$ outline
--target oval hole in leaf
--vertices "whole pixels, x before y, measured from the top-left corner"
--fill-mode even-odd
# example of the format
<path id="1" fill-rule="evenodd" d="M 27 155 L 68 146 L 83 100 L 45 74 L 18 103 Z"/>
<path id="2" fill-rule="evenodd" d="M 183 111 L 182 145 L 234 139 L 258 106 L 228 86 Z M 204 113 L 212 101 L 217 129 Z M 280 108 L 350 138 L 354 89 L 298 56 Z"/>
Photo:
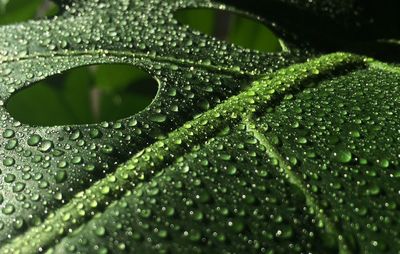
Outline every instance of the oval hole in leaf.
<path id="1" fill-rule="evenodd" d="M 203 8 L 197 8 L 195 9 L 186 9 L 178 10 L 175 14 L 176 19 L 180 22 L 187 25 L 196 30 L 215 37 L 220 40 L 223 40 L 250 49 L 265 52 L 277 52 L 282 50 L 277 36 L 269 29 L 259 21 L 232 12 L 215 9 Z"/>
<path id="2" fill-rule="evenodd" d="M 59 6 L 52 1 L 48 0 L 0 0 L 0 25 L 11 24 L 26 21 L 32 19 L 41 19 L 45 17 L 51 17 L 55 15 L 59 12 Z"/>
<path id="3" fill-rule="evenodd" d="M 13 118 L 23 123 L 35 126 L 44 126 L 89 124 L 107 121 L 112 121 L 128 117 L 142 110 L 150 104 L 156 95 L 158 90 L 158 82 L 145 72 L 132 66 L 123 64 L 117 64 L 107 65 L 93 65 L 72 69 L 57 75 L 51 76 L 44 80 L 18 91 L 10 97 L 5 106 Z"/>

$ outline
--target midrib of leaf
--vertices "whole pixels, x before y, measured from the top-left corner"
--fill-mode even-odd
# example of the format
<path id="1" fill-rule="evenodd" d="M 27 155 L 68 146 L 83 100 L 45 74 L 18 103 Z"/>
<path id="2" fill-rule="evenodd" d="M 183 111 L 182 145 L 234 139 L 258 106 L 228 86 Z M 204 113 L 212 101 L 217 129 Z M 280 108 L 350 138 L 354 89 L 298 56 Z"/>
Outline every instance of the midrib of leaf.
<path id="1" fill-rule="evenodd" d="M 53 244 L 58 239 L 69 233 L 92 218 L 94 214 L 102 210 L 114 201 L 119 199 L 129 190 L 135 188 L 139 183 L 146 182 L 163 168 L 171 163 L 177 157 L 189 151 L 194 145 L 199 144 L 215 136 L 224 126 L 240 122 L 273 100 L 281 98 L 287 91 L 300 85 L 307 80 L 325 75 L 344 67 L 365 67 L 363 58 L 355 55 L 343 53 L 336 53 L 318 58 L 306 63 L 293 65 L 287 68 L 282 69 L 253 83 L 248 89 L 237 95 L 230 98 L 169 134 L 168 138 L 154 143 L 137 154 L 127 162 L 117 168 L 115 172 L 100 180 L 84 191 L 78 193 L 65 205 L 49 215 L 42 224 L 31 228 L 11 241 L 0 249 L 0 253 L 30 253 L 45 249 Z M 316 202 L 312 201 L 310 205 L 317 206 Z"/>
<path id="2" fill-rule="evenodd" d="M 372 60 L 370 60 L 369 67 L 370 65 L 372 69 L 373 68 L 381 70 L 395 73 L 400 74 L 400 67 L 398 67 L 381 62 Z"/>
<path id="3" fill-rule="evenodd" d="M 27 60 L 31 60 L 41 58 L 64 57 L 94 56 L 103 57 L 111 57 L 130 58 L 144 60 L 149 60 L 153 62 L 163 63 L 171 65 L 176 65 L 190 67 L 212 71 L 215 73 L 220 73 L 234 75 L 248 75 L 252 76 L 258 74 L 255 72 L 247 72 L 242 70 L 238 67 L 230 67 L 208 64 L 201 62 L 195 62 L 188 59 L 178 59 L 173 57 L 159 56 L 155 55 L 151 53 L 143 53 L 124 51 L 100 50 L 76 51 L 69 50 L 64 52 L 40 53 L 34 53 L 24 56 L 20 56 L 0 57 L 0 64 Z"/>
<path id="4" fill-rule="evenodd" d="M 328 233 L 336 235 L 339 243 L 339 253 L 344 254 L 349 254 L 351 253 L 348 248 L 348 245 L 345 240 L 341 235 L 329 218 L 325 215 L 323 210 L 318 203 L 318 202 L 312 195 L 304 185 L 303 181 L 299 178 L 293 173 L 292 168 L 289 164 L 270 141 L 267 137 L 255 128 L 256 124 L 253 120 L 251 115 L 244 118 L 243 122 L 246 126 L 247 130 L 252 133 L 254 137 L 258 140 L 258 142 L 266 148 L 266 152 L 268 156 L 277 160 L 279 164 L 279 167 L 284 178 L 288 180 L 292 184 L 299 188 L 305 196 L 306 200 L 306 204 L 310 210 L 312 210 L 320 221 L 322 221 L 325 229 Z"/>

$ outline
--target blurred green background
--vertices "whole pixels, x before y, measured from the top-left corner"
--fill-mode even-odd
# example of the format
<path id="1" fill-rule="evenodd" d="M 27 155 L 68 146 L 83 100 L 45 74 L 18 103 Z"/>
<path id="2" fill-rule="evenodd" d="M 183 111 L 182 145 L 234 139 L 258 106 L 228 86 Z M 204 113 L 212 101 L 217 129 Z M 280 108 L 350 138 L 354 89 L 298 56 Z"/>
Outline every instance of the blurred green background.
<path id="1" fill-rule="evenodd" d="M 97 65 L 81 67 L 50 77 L 27 88 L 16 92 L 6 103 L 7 109 L 14 118 L 26 124 L 46 126 L 93 123 L 116 120 L 130 116 L 142 110 L 151 103 L 157 92 L 158 84 L 151 76 L 135 67 L 121 64 Z M 238 45 L 247 48 L 265 52 L 275 52 L 281 50 L 279 41 L 271 31 L 257 21 L 232 13 L 209 9 L 186 9 L 177 12 L 175 16 L 180 23 L 189 25 L 192 29 Z M 28 20 L 49 18 L 59 13 L 59 6 L 48 0 L 0 0 L 0 25 L 12 24 Z"/>
<path id="2" fill-rule="evenodd" d="M 0 0 L 0 25 L 9 24 L 25 21 L 31 19 L 36 19 L 45 17 L 49 17 L 55 15 L 59 10 L 58 6 L 51 1 L 47 0 Z"/>
<path id="3" fill-rule="evenodd" d="M 281 47 L 278 38 L 274 35 L 272 31 L 258 21 L 233 13 L 225 11 L 210 9 L 185 9 L 177 12 L 175 16 L 179 22 L 189 25 L 193 29 L 220 39 L 237 45 L 246 48 L 256 50 L 263 52 L 273 52 L 280 51 Z"/>
<path id="4" fill-rule="evenodd" d="M 18 92 L 10 98 L 6 104 L 8 110 L 14 118 L 24 123 L 43 126 L 96 123 L 98 122 L 115 120 L 127 117 L 140 111 L 150 104 L 157 92 L 158 86 L 157 82 L 146 73 L 132 66 L 119 64 L 111 65 L 94 65 L 76 68 L 65 72 L 59 75 L 55 75 L 46 79 Z"/>

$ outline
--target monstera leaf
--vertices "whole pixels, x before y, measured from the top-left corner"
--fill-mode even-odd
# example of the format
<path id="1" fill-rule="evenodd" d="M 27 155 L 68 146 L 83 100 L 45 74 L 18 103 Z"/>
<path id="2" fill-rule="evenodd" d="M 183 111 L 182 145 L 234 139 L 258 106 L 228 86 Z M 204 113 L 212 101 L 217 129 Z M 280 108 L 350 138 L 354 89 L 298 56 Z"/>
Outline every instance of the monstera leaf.
<path id="1" fill-rule="evenodd" d="M 302 31 L 296 29 L 296 20 L 262 19 L 285 41 L 282 53 L 262 53 L 223 42 L 198 32 L 176 20 L 174 13 L 187 8 L 212 8 L 252 15 L 235 7 L 208 0 L 77 0 L 73 1 L 58 1 L 62 8 L 59 15 L 49 20 L 39 20 L 0 27 L 0 108 L 1 124 L 0 253 L 315 253 L 394 253 L 400 250 L 399 192 L 400 88 L 400 68 L 352 53 L 334 53 L 323 55 L 305 33 L 304 44 L 300 43 Z M 79 66 L 113 63 L 134 65 L 151 74 L 159 83 L 158 93 L 152 103 L 144 110 L 128 118 L 97 124 L 59 126 L 32 126 L 15 120 L 6 107 L 8 99 L 22 89 L 54 75 Z M 363 15 L 352 16 L 345 11 L 346 1 L 298 1 L 271 1 L 271 12 L 278 16 L 288 7 L 293 15 L 304 16 L 303 11 L 319 14 L 323 18 L 318 25 L 328 24 L 332 17 L 344 17 L 365 20 Z M 392 25 L 388 34 L 395 36 Z M 289 34 L 296 35 L 297 40 L 291 40 Z"/>

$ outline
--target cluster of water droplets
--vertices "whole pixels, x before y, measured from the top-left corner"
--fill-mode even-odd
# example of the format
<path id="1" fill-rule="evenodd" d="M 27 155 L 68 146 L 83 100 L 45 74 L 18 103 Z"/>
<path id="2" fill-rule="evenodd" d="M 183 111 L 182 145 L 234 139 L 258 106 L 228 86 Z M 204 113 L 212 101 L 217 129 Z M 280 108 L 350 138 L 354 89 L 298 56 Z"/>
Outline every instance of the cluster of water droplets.
<path id="1" fill-rule="evenodd" d="M 400 204 L 399 193 L 399 157 L 400 151 L 397 144 L 400 139 L 399 130 L 399 105 L 397 100 L 399 79 L 398 74 L 372 70 L 360 70 L 317 84 L 312 82 L 306 86 L 305 90 L 295 94 L 288 94 L 281 105 L 270 109 L 270 113 L 260 119 L 260 125 L 282 155 L 290 162 L 294 174 L 303 181 L 309 193 L 319 201 L 326 216 L 337 225 L 338 234 L 342 234 L 352 252 L 389 252 L 400 249 L 398 229 L 400 225 L 397 216 Z"/>
<path id="2" fill-rule="evenodd" d="M 76 193 L 84 189 L 114 170 L 116 166 L 155 140 L 161 139 L 169 132 L 200 113 L 214 106 L 242 89 L 241 84 L 247 83 L 250 74 L 267 72 L 298 60 L 298 55 L 285 61 L 280 54 L 260 54 L 215 40 L 211 40 L 185 26 L 180 26 L 173 16 L 174 10 L 189 7 L 221 7 L 208 1 L 92 1 L 75 1 L 66 6 L 63 14 L 50 20 L 32 21 L 26 23 L 0 27 L 0 131 L 2 136 L 0 145 L 1 173 L 0 242 L 4 243 L 15 236 L 40 223 L 51 212 L 67 203 Z M 20 89 L 54 74 L 79 66 L 100 63 L 125 63 L 135 65 L 145 70 L 159 81 L 159 92 L 153 103 L 144 111 L 132 117 L 118 121 L 84 126 L 37 127 L 24 125 L 13 119 L 6 109 L 7 99 Z"/>
<path id="3" fill-rule="evenodd" d="M 197 145 L 191 138 L 197 127 L 184 123 L 240 92 L 252 75 L 265 74 L 301 60 L 296 53 L 261 54 L 211 39 L 178 23 L 173 16 L 175 10 L 190 7 L 225 8 L 207 0 L 173 1 L 112 1 L 90 0 L 75 2 L 67 6 L 64 15 L 45 21 L 35 21 L 0 28 L 0 155 L 1 160 L 0 215 L 0 244 L 6 243 L 60 214 L 60 229 L 48 224 L 38 237 L 47 237 L 47 232 L 58 234 L 50 240 L 53 252 L 130 252 L 134 251 L 185 252 L 236 252 L 250 249 L 256 252 L 311 252 L 320 248 L 337 252 L 338 244 L 336 236 L 325 230 L 323 223 L 305 208 L 307 196 L 299 186 L 282 179 L 280 160 L 267 155 L 266 148 L 240 124 L 220 126 L 225 121 L 219 112 L 213 112 L 214 122 L 205 120 L 198 124 L 209 130 Z M 295 95 L 287 95 L 283 104 L 275 109 L 261 110 L 260 128 L 296 170 L 295 174 L 306 183 L 307 188 L 321 205 L 351 248 L 365 250 L 387 250 L 391 247 L 383 237 L 388 236 L 397 237 L 395 215 L 398 204 L 397 175 L 395 169 L 398 157 L 387 157 L 398 154 L 395 144 L 397 107 L 395 99 L 381 103 L 389 91 L 396 91 L 395 80 L 382 72 L 372 77 L 361 71 L 349 77 L 337 78 Z M 77 126 L 39 127 L 28 126 L 15 121 L 5 109 L 6 100 L 16 91 L 48 76 L 79 66 L 100 63 L 125 63 L 140 66 L 159 81 L 159 93 L 151 105 L 139 114 L 119 121 Z M 174 145 L 190 153 L 175 156 L 163 141 L 169 133 L 183 125 L 186 140 L 174 139 Z M 256 94 L 251 94 L 241 105 L 259 102 Z M 134 158 L 117 171 L 116 176 L 109 174 L 134 154 Z M 57 208 L 74 207 L 73 212 L 57 213 Z M 33 238 L 23 244 L 35 246 L 37 238 Z M 241 118 L 235 114 L 225 110 L 231 119 Z M 213 130 L 221 130 L 219 137 L 213 137 Z M 43 251 L 50 246 L 40 246 L 36 251 Z M 89 220 L 76 231 L 77 224 Z M 352 142 L 342 140 L 347 134 Z M 68 202 L 75 196 L 76 204 Z M 319 75 L 316 68 L 312 75 Z M 152 144 L 151 148 L 138 152 Z"/>
<path id="4" fill-rule="evenodd" d="M 301 191 L 294 186 L 281 180 L 277 166 L 254 137 L 246 132 L 246 125 L 239 125 L 231 130 L 228 126 L 216 137 L 212 138 L 204 145 L 196 146 L 188 153 L 177 158 L 174 163 L 165 168 L 150 181 L 126 193 L 123 198 L 113 203 L 102 213 L 97 214 L 93 219 L 56 245 L 52 251 L 57 252 L 85 253 L 96 252 L 104 253 L 161 252 L 226 253 L 250 250 L 260 253 L 276 252 L 281 253 L 285 252 L 298 253 L 316 250 L 322 247 L 336 249 L 334 237 L 324 234 L 313 222 L 314 218 L 304 210 L 305 199 Z"/>

